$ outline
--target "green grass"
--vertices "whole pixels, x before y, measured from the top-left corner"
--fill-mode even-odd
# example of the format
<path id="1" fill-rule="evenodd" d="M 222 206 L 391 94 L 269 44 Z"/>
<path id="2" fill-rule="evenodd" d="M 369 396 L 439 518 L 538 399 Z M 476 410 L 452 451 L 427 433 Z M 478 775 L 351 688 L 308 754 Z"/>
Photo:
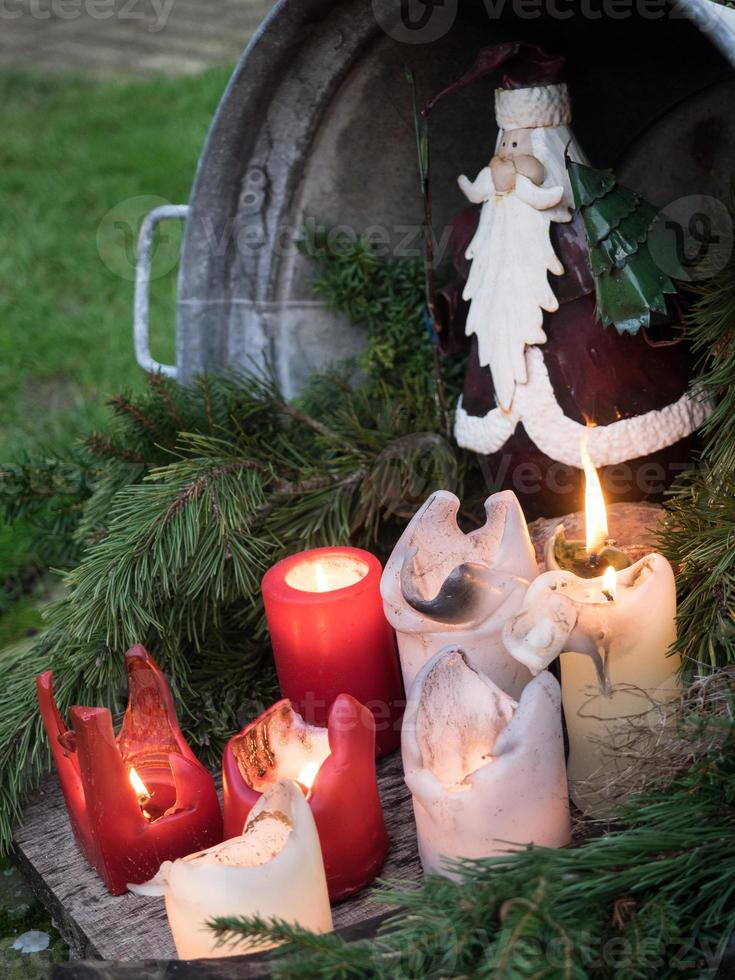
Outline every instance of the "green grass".
<path id="1" fill-rule="evenodd" d="M 0 72 L 0 286 L 0 461 L 39 447 L 64 446 L 104 421 L 106 398 L 124 388 L 136 389 L 143 381 L 132 350 L 132 316 L 134 243 L 142 216 L 159 202 L 186 203 L 208 127 L 231 71 L 222 66 L 197 77 L 124 82 L 42 76 L 20 71 Z M 173 359 L 176 262 L 182 229 L 176 224 L 166 224 L 157 248 L 151 311 L 151 345 L 155 357 L 169 362 Z M 0 529 L 0 580 L 26 568 L 33 530 L 23 526 Z"/>
<path id="2" fill-rule="evenodd" d="M 0 73 L 0 240 L 7 244 L 0 255 L 0 405 L 2 409 L 1 454 L 42 440 L 66 440 L 97 422 L 105 396 L 137 381 L 131 338 L 134 242 L 140 218 L 159 199 L 186 203 L 200 150 L 230 70 L 220 67 L 198 77 L 122 83 L 60 77 L 48 78 L 17 72 Z M 156 281 L 152 317 L 156 354 L 172 359 L 175 271 Z M 179 229 L 173 224 L 164 228 L 170 244 L 163 248 L 163 268 L 171 266 Z"/>

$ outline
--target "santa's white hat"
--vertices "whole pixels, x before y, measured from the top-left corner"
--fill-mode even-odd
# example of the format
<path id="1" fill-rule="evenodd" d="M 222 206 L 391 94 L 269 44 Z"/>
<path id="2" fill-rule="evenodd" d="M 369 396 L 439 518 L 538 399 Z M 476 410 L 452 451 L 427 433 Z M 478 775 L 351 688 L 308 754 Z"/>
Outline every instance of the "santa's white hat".
<path id="1" fill-rule="evenodd" d="M 497 89 L 495 95 L 495 114 L 498 127 L 503 130 L 508 130 L 543 127 L 556 127 L 571 124 L 571 104 L 567 84 L 563 83 L 511 89 Z"/>

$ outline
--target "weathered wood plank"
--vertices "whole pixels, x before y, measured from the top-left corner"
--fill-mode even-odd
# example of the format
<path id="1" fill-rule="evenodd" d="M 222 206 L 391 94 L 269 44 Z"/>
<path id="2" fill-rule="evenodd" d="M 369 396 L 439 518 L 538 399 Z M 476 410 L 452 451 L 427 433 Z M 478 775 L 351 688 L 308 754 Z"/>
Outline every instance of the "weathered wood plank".
<path id="1" fill-rule="evenodd" d="M 167 922 L 162 900 L 129 895 L 112 898 L 78 851 L 74 843 L 62 795 L 54 776 L 46 779 L 26 811 L 25 821 L 15 836 L 17 860 L 38 896 L 49 911 L 62 935 L 79 958 L 138 962 L 148 960 L 175 960 L 176 954 Z M 378 763 L 379 784 L 391 846 L 381 877 L 417 881 L 421 873 L 417 855 L 414 823 L 410 795 L 403 780 L 400 753 L 396 753 Z M 370 888 L 334 908 L 335 929 L 353 926 L 385 913 L 389 909 L 370 900 Z M 155 978 L 185 976 L 180 973 L 162 973 L 160 963 Z"/>
<path id="2" fill-rule="evenodd" d="M 52 975 L 53 980 L 265 980 L 271 975 L 269 953 L 207 960 L 181 961 L 135 961 L 124 963 L 116 963 L 104 961 L 75 961 L 56 967 Z M 384 915 L 338 930 L 346 940 L 370 939 L 384 920 Z"/>

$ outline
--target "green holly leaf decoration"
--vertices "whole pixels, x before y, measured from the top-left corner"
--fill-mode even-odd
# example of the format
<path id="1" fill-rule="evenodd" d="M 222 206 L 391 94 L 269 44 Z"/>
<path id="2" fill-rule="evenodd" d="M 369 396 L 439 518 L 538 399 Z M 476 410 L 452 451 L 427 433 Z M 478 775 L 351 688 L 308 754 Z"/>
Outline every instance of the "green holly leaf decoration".
<path id="1" fill-rule="evenodd" d="M 604 326 L 614 324 L 619 333 L 637 334 L 641 327 L 650 325 L 650 311 L 666 313 L 666 295 L 676 294 L 676 288 L 669 276 L 658 267 L 651 255 L 648 245 L 650 230 L 657 213 L 655 208 L 636 193 L 618 185 L 613 171 L 596 169 L 568 160 L 567 164 L 575 205 L 583 221 L 596 288 L 597 314 Z"/>

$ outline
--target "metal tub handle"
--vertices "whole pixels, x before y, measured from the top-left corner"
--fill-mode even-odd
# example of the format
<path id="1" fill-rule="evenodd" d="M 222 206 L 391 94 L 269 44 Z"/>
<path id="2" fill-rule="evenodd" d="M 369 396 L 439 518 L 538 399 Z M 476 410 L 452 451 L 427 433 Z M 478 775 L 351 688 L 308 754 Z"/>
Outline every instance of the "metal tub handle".
<path id="1" fill-rule="evenodd" d="M 155 230 L 160 223 L 167 220 L 175 220 L 186 221 L 189 210 L 189 205 L 166 205 L 154 209 L 146 217 L 141 226 L 138 242 L 134 302 L 134 322 L 133 326 L 134 344 L 136 359 L 141 368 L 150 373 L 158 373 L 173 378 L 177 378 L 177 366 L 161 364 L 152 357 L 149 347 L 149 319 L 151 267 Z"/>

